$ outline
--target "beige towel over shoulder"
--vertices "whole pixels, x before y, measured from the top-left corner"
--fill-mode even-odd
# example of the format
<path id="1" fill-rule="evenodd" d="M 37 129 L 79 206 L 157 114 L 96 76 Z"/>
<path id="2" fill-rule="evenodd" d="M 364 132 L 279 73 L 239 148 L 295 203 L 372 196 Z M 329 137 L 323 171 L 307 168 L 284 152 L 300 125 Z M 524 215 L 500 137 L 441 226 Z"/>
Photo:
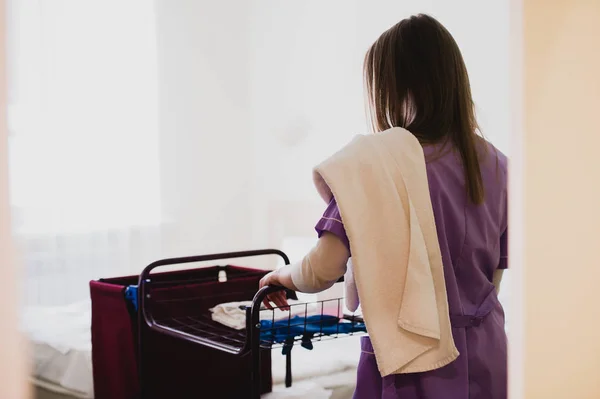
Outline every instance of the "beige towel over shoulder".
<path id="1" fill-rule="evenodd" d="M 364 317 L 375 352 L 379 369 L 382 375 L 428 371 L 442 367 L 456 359 L 459 355 L 453 340 L 441 257 L 430 196 L 423 150 L 417 139 L 409 132 L 399 127 L 381 133 L 357 137 L 340 151 L 315 168 L 314 179 L 320 194 L 327 201 L 335 196 L 350 243 L 354 275 Z"/>

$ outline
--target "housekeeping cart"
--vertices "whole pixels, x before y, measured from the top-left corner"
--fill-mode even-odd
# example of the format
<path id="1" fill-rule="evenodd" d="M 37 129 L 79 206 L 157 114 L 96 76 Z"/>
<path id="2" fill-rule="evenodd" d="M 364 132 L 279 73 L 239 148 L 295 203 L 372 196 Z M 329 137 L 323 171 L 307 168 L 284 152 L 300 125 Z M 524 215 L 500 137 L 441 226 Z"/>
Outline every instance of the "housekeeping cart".
<path id="1" fill-rule="evenodd" d="M 286 358 L 286 387 L 292 385 L 291 348 L 296 344 L 312 349 L 312 342 L 366 331 L 362 319 L 342 314 L 341 298 L 310 303 L 294 303 L 289 310 L 278 309 L 268 310 L 261 307 L 263 300 L 271 293 L 282 289 L 268 286 L 258 291 L 259 281 L 268 271 L 229 265 L 204 267 L 171 272 L 157 272 L 158 268 L 202 262 L 270 255 L 277 255 L 289 264 L 288 256 L 277 250 L 258 250 L 160 260 L 150 265 L 137 277 L 125 277 L 91 282 L 92 302 L 92 334 L 95 395 L 96 399 L 170 399 L 202 398 L 213 399 L 257 399 L 272 389 L 271 352 L 272 348 L 281 348 Z M 220 304 L 245 301 L 245 329 L 233 329 L 213 320 L 210 309 Z M 294 292 L 286 291 L 288 299 L 297 299 Z"/>

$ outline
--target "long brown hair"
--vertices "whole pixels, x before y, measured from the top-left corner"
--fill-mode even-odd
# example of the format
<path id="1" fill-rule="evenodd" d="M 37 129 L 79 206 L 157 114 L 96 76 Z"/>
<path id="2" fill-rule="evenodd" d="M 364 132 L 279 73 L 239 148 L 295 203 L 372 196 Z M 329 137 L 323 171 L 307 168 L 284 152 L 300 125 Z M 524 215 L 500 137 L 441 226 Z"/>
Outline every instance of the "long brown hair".
<path id="1" fill-rule="evenodd" d="M 445 27 L 435 19 L 427 15 L 420 14 L 401 21 L 382 34 L 368 50 L 364 64 L 364 74 L 372 125 L 375 131 L 383 131 L 393 127 L 403 127 L 416 136 L 423 145 L 444 142 L 451 142 L 460 154 L 464 170 L 467 194 L 474 204 L 483 203 L 484 191 L 478 156 L 478 129 L 467 70 L 458 45 Z"/>

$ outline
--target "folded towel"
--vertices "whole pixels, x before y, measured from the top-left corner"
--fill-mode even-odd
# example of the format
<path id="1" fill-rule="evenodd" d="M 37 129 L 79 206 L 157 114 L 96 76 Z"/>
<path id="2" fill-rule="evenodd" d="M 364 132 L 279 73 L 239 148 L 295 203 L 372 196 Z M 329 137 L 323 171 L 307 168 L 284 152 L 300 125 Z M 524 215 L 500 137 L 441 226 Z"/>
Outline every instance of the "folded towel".
<path id="1" fill-rule="evenodd" d="M 242 301 L 240 302 L 232 302 L 220 304 L 210 309 L 212 320 L 226 326 L 238 330 L 246 329 L 246 308 L 252 306 L 252 301 Z M 316 304 L 312 303 L 306 303 L 295 300 L 287 300 L 290 306 L 290 310 L 286 310 L 278 309 L 270 310 L 263 307 L 260 312 L 260 320 L 266 320 L 273 321 L 286 320 L 295 315 L 309 315 L 314 314 L 317 310 Z"/>
<path id="2" fill-rule="evenodd" d="M 422 372 L 440 368 L 455 360 L 459 355 L 452 336 L 442 261 L 428 185 L 424 152 L 416 137 L 405 129 L 395 128 L 377 134 L 356 137 L 351 143 L 314 169 L 314 178 L 318 191 L 328 204 L 335 196 L 351 247 L 353 276 L 346 285 L 349 309 L 358 307 L 358 297 L 374 349 L 379 369 L 382 375 Z"/>

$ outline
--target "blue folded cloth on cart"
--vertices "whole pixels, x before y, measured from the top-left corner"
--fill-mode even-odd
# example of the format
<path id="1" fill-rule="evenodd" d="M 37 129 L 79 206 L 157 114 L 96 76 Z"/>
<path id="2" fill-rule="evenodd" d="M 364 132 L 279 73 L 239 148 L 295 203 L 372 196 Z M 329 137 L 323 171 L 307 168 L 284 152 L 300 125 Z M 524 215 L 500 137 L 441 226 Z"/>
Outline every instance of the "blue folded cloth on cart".
<path id="1" fill-rule="evenodd" d="M 138 307 L 138 286 L 136 285 L 130 285 L 126 287 L 124 294 L 126 300 L 130 303 L 131 303 L 137 313 Z"/>
<path id="2" fill-rule="evenodd" d="M 289 353 L 297 337 L 301 337 L 301 346 L 309 350 L 313 349 L 312 339 L 316 336 L 326 336 L 359 332 L 366 332 L 366 327 L 364 323 L 342 321 L 338 317 L 327 315 L 315 315 L 306 317 L 295 316 L 287 320 L 274 321 L 268 320 L 261 320 L 261 340 L 273 343 L 283 343 L 283 354 Z"/>

